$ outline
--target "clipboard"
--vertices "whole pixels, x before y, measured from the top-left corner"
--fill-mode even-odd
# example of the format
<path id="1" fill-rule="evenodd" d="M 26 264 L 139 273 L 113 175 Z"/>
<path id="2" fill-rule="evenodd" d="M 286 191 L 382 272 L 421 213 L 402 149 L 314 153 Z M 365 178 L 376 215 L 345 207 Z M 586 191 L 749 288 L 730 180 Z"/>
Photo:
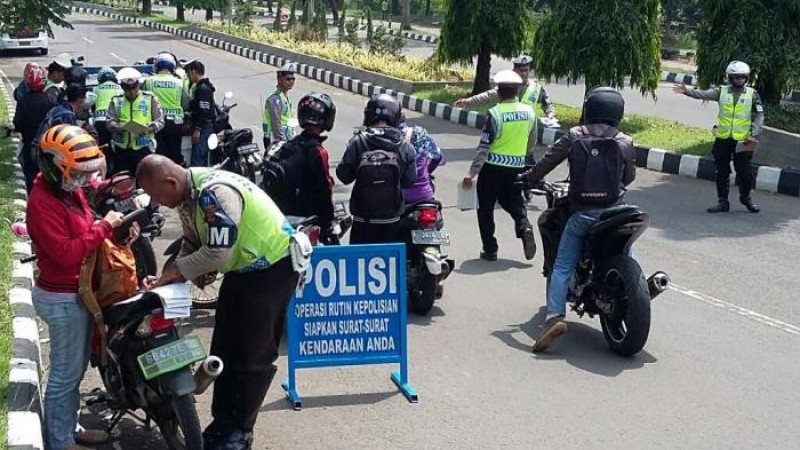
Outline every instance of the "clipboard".
<path id="1" fill-rule="evenodd" d="M 470 187 L 466 187 L 460 180 L 457 186 L 457 207 L 462 211 L 474 210 L 478 208 L 477 183 L 473 181 L 472 185 Z"/>
<path id="2" fill-rule="evenodd" d="M 142 125 L 132 121 L 130 121 L 121 127 L 125 130 L 135 135 L 143 135 L 151 133 L 151 130 L 146 126 L 142 126 Z"/>

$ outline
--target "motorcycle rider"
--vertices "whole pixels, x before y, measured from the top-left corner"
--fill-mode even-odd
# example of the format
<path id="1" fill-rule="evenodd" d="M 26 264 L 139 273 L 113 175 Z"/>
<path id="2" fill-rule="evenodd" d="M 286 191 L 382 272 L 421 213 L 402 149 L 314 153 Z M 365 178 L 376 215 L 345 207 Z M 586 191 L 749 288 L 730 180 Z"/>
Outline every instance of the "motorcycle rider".
<path id="1" fill-rule="evenodd" d="M 726 75 L 730 86 L 704 90 L 690 89 L 684 84 L 674 85 L 674 91 L 692 98 L 708 101 L 717 101 L 719 105 L 718 121 L 713 130 L 715 139 L 712 150 L 716 171 L 716 186 L 719 203 L 706 209 L 710 213 L 728 212 L 730 208 L 728 197 L 730 188 L 731 160 L 732 158 L 739 186 L 739 199 L 749 212 L 758 213 L 761 209 L 754 204 L 750 195 L 754 183 L 751 162 L 764 122 L 763 106 L 759 94 L 755 89 L 746 86 L 750 75 L 750 68 L 745 62 L 733 61 L 726 67 Z"/>
<path id="2" fill-rule="evenodd" d="M 589 230 L 606 208 L 623 203 L 625 189 L 635 178 L 635 149 L 631 137 L 621 132 L 616 128 L 624 116 L 624 99 L 618 91 L 609 87 L 596 87 L 588 92 L 583 104 L 582 125 L 572 128 L 568 134 L 559 139 L 533 168 L 519 177 L 529 186 L 534 185 L 565 160 L 569 160 L 570 178 L 569 199 L 572 213 L 561 235 L 556 258 L 553 265 L 547 296 L 547 314 L 532 350 L 539 353 L 551 346 L 555 339 L 568 330 L 565 318 L 569 284 L 583 250 L 584 240 Z M 597 195 L 601 191 L 614 194 Z"/>
<path id="3" fill-rule="evenodd" d="M 514 219 L 516 235 L 522 241 L 525 258 L 531 260 L 535 256 L 536 246 L 532 227 L 528 219 L 521 188 L 515 181 L 517 176 L 524 171 L 526 154 L 529 142 L 535 130 L 533 108 L 518 101 L 518 91 L 524 82 L 515 72 L 506 70 L 495 75 L 494 80 L 500 102 L 490 110 L 478 148 L 468 173 L 463 179 L 462 183 L 466 188 L 472 186 L 473 180 L 477 175 L 477 192 L 479 205 L 477 212 L 482 245 L 480 258 L 489 261 L 497 261 L 498 242 L 494 236 L 495 231 L 494 212 L 496 202 Z"/>
<path id="4" fill-rule="evenodd" d="M 118 77 L 119 83 L 125 94 L 113 97 L 108 109 L 106 127 L 113 136 L 114 157 L 112 174 L 124 171 L 134 172 L 138 164 L 144 157 L 153 152 L 154 142 L 154 135 L 163 128 L 164 124 L 160 103 L 157 97 L 151 93 L 140 90 L 141 73 L 133 68 L 127 67 L 120 70 Z M 131 122 L 143 129 L 132 132 L 125 128 Z"/>
<path id="5" fill-rule="evenodd" d="M 214 131 L 214 121 L 216 117 L 216 104 L 214 98 L 215 87 L 206 76 L 204 64 L 198 60 L 193 60 L 184 66 L 187 76 L 191 82 L 189 112 L 193 126 L 192 141 L 191 166 L 196 167 L 208 166 L 209 158 L 208 138 Z"/>
<path id="6" fill-rule="evenodd" d="M 263 131 L 264 135 L 263 140 L 265 150 L 269 148 L 272 144 L 282 141 L 286 141 L 292 138 L 294 134 L 294 129 L 290 126 L 290 122 L 294 117 L 294 112 L 290 101 L 288 97 L 288 92 L 294 87 L 295 79 L 295 69 L 293 64 L 287 63 L 277 70 L 277 86 L 275 90 L 266 100 L 263 111 Z"/>
<path id="7" fill-rule="evenodd" d="M 98 85 L 93 88 L 95 96 L 94 111 L 94 125 L 97 131 L 98 139 L 98 143 L 102 148 L 107 160 L 111 161 L 114 153 L 110 147 L 112 137 L 106 126 L 107 113 L 113 97 L 123 94 L 123 90 L 117 82 L 117 74 L 115 70 L 108 66 L 104 66 L 98 72 L 97 79 Z"/>
<path id="8" fill-rule="evenodd" d="M 68 69 L 72 67 L 72 61 L 70 55 L 65 52 L 56 56 L 54 60 L 47 66 L 48 78 L 44 91 L 50 98 L 52 105 L 56 105 L 63 100 L 63 95 L 66 89 L 65 76 Z"/>
<path id="9" fill-rule="evenodd" d="M 27 87 L 27 93 L 17 101 L 13 122 L 15 130 L 21 133 L 22 145 L 18 158 L 25 178 L 26 192 L 31 193 L 34 177 L 40 171 L 32 150 L 35 145 L 35 140 L 39 135 L 39 127 L 51 108 L 50 99 L 44 91 L 46 76 L 46 69 L 34 63 L 31 67 L 26 67 L 26 76 L 23 81 Z"/>
<path id="10" fill-rule="evenodd" d="M 420 126 L 409 126 L 404 115 L 398 127 L 405 141 L 413 147 L 415 154 L 416 180 L 414 184 L 403 189 L 404 200 L 406 205 L 411 205 L 425 201 L 431 201 L 435 199 L 435 188 L 433 184 L 432 175 L 436 168 L 445 164 L 445 160 L 441 150 L 425 128 Z"/>
<path id="11" fill-rule="evenodd" d="M 173 74 L 178 64 L 170 53 L 160 53 L 155 58 L 153 65 L 154 75 L 144 80 L 143 89 L 152 93 L 159 99 L 164 117 L 164 128 L 156 134 L 157 152 L 168 157 L 180 165 L 184 164 L 181 148 L 183 118 L 185 109 L 189 107 L 189 100 L 188 93 L 184 90 L 182 81 Z"/>
<path id="12" fill-rule="evenodd" d="M 203 168 L 185 169 L 162 155 L 152 154 L 141 161 L 136 174 L 138 183 L 157 203 L 179 210 L 184 234 L 182 251 L 175 262 L 166 265 L 156 286 L 194 279 L 214 271 L 225 273 L 220 289 L 210 353 L 219 357 L 225 362 L 225 371 L 215 380 L 212 407 L 213 422 L 203 432 L 204 448 L 208 450 L 244 450 L 252 448 L 253 429 L 264 398 L 277 371 L 276 361 L 288 303 L 300 280 L 289 255 L 290 237 L 295 231 L 268 195 L 247 179 L 226 171 Z"/>
<path id="13" fill-rule="evenodd" d="M 377 94 L 370 98 L 364 110 L 364 125 L 366 130 L 358 130 L 350 140 L 339 164 L 336 169 L 336 176 L 346 185 L 355 182 L 350 201 L 350 210 L 353 217 L 353 223 L 350 235 L 350 244 L 388 243 L 403 241 L 399 224 L 400 217 L 404 208 L 403 189 L 412 186 L 416 180 L 415 155 L 413 147 L 403 139 L 403 134 L 396 128 L 399 124 L 402 116 L 401 106 L 393 96 L 386 94 Z"/>

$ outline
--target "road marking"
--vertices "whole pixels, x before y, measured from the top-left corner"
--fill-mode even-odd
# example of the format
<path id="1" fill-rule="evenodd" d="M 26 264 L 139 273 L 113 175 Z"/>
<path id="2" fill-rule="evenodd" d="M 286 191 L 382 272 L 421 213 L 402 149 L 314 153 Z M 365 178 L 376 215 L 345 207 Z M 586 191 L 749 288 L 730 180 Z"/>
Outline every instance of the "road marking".
<path id="1" fill-rule="evenodd" d="M 110 53 L 110 55 L 118 60 L 123 63 L 127 62 L 126 61 L 126 60 L 113 53 Z"/>
<path id="2" fill-rule="evenodd" d="M 669 289 L 687 296 L 694 299 L 704 302 L 722 309 L 736 313 L 746 318 L 781 330 L 794 335 L 800 336 L 800 327 L 793 325 L 739 306 L 716 298 L 690 289 L 674 283 L 670 281 Z"/>
<path id="3" fill-rule="evenodd" d="M 94 44 L 95 43 L 91 40 L 85 37 L 81 38 L 85 41 L 90 44 Z"/>

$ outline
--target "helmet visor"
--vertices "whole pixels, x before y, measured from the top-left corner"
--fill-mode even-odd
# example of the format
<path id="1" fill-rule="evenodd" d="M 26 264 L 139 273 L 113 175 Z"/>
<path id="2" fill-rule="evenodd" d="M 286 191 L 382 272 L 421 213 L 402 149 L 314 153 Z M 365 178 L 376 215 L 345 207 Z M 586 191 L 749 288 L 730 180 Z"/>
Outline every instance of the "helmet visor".
<path id="1" fill-rule="evenodd" d="M 62 183 L 62 189 L 68 192 L 74 192 L 81 188 L 95 185 L 101 181 L 104 177 L 106 169 L 105 164 L 101 164 L 103 165 L 97 170 L 86 172 L 87 171 L 71 170 L 64 176 Z"/>

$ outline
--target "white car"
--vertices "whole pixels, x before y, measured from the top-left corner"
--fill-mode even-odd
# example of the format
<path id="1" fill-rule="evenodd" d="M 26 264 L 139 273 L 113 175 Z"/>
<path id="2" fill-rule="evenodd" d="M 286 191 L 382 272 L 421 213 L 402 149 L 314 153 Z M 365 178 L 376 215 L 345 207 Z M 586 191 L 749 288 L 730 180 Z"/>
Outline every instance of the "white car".
<path id="1" fill-rule="evenodd" d="M 48 34 L 43 30 L 33 31 L 29 29 L 23 29 L 18 31 L 7 30 L 0 32 L 0 51 L 11 50 L 39 50 L 42 55 L 47 55 L 49 44 Z"/>

